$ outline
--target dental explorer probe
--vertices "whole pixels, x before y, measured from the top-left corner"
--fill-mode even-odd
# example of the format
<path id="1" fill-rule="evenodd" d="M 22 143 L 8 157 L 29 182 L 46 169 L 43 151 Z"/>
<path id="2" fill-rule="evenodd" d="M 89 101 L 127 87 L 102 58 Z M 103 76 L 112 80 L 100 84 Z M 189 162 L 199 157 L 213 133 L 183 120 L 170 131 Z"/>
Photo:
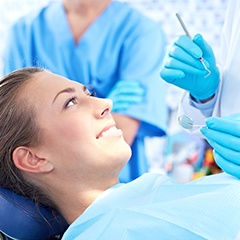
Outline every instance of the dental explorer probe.
<path id="1" fill-rule="evenodd" d="M 176 16 L 180 23 L 186 35 L 192 40 L 192 38 L 187 29 L 180 16 L 177 12 L 176 15 Z M 203 57 L 200 57 L 199 60 L 202 64 L 204 68 L 208 73 L 204 78 L 208 77 L 211 73 L 211 72 L 206 66 L 204 62 L 204 61 Z"/>

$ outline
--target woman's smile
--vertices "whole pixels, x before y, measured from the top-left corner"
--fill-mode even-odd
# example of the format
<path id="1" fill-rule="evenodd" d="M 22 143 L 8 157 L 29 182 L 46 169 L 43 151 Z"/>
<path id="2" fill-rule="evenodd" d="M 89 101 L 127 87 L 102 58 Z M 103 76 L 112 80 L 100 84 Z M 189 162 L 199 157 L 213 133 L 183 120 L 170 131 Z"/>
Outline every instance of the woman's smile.
<path id="1" fill-rule="evenodd" d="M 97 139 L 102 138 L 111 137 L 115 137 L 122 136 L 123 135 L 121 130 L 116 128 L 116 126 L 110 126 L 112 127 L 105 128 L 97 137 Z"/>

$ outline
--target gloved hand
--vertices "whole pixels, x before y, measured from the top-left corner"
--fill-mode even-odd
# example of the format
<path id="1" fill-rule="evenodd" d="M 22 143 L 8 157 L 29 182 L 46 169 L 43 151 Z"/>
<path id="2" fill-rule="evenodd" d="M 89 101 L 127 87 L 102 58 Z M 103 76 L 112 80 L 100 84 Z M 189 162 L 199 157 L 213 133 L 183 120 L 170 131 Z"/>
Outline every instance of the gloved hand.
<path id="1" fill-rule="evenodd" d="M 206 120 L 206 128 L 205 126 L 200 129 L 201 133 L 205 136 L 210 145 L 214 148 L 213 154 L 216 162 L 222 170 L 236 177 L 240 178 L 240 114 L 234 114 L 229 116 L 221 118 L 211 117 Z"/>
<path id="2" fill-rule="evenodd" d="M 211 47 L 207 43 L 199 33 L 192 40 L 185 35 L 180 36 L 174 43 L 170 48 L 168 54 L 165 58 L 164 66 L 160 72 L 160 76 L 167 82 L 175 85 L 190 92 L 190 93 L 195 99 L 202 100 L 212 97 L 217 90 L 219 83 L 219 71 L 216 65 L 215 57 Z M 200 56 L 204 58 L 204 62 L 207 68 L 211 71 L 210 75 L 206 77 L 208 73 L 204 68 L 202 64 L 199 60 Z"/>
<path id="3" fill-rule="evenodd" d="M 131 105 L 140 103 L 143 101 L 144 97 L 145 90 L 144 89 L 140 82 L 135 81 L 131 81 L 119 80 L 114 86 L 111 90 L 107 97 L 108 98 L 109 98 L 113 101 L 113 105 L 112 112 L 115 112 L 127 110 Z"/>

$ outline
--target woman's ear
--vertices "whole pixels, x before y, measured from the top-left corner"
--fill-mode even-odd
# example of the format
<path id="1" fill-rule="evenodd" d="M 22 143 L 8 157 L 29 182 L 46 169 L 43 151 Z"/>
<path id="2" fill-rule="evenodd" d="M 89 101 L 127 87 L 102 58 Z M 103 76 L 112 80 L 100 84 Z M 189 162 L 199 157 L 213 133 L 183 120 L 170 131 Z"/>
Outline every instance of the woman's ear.
<path id="1" fill-rule="evenodd" d="M 13 161 L 16 167 L 24 171 L 34 173 L 44 173 L 49 172 L 53 170 L 53 165 L 48 161 L 44 158 L 41 158 L 36 155 L 35 154 L 30 148 L 19 146 L 21 147 L 18 147 L 14 150 L 12 155 Z"/>

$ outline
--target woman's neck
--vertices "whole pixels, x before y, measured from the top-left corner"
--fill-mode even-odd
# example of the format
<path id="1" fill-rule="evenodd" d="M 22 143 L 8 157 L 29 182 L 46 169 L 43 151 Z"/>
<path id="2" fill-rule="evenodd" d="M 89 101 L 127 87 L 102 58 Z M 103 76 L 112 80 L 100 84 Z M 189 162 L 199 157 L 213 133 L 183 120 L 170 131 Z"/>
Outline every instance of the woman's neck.
<path id="1" fill-rule="evenodd" d="M 54 200 L 59 209 L 61 213 L 69 224 L 72 224 L 79 216 L 83 214 L 83 213 L 92 203 L 95 199 L 103 193 L 103 191 L 99 191 L 95 190 L 96 191 L 90 191 L 82 193 L 83 192 L 79 193 L 73 192 L 68 196 L 63 197 L 59 196 L 56 198 Z"/>
<path id="2" fill-rule="evenodd" d="M 79 180 L 75 176 L 74 179 L 70 178 L 65 178 L 63 177 L 59 178 L 54 175 L 48 179 L 45 175 L 45 178 L 40 186 L 40 187 L 44 192 L 52 200 L 66 220 L 70 224 L 78 218 L 92 203 L 96 199 L 106 190 L 111 187 L 119 183 L 118 178 L 99 180 L 97 183 L 94 179 L 94 185 L 91 181 L 86 183 L 83 179 Z M 49 183 L 46 185 L 46 181 Z M 61 182 L 61 184 L 58 183 Z"/>

